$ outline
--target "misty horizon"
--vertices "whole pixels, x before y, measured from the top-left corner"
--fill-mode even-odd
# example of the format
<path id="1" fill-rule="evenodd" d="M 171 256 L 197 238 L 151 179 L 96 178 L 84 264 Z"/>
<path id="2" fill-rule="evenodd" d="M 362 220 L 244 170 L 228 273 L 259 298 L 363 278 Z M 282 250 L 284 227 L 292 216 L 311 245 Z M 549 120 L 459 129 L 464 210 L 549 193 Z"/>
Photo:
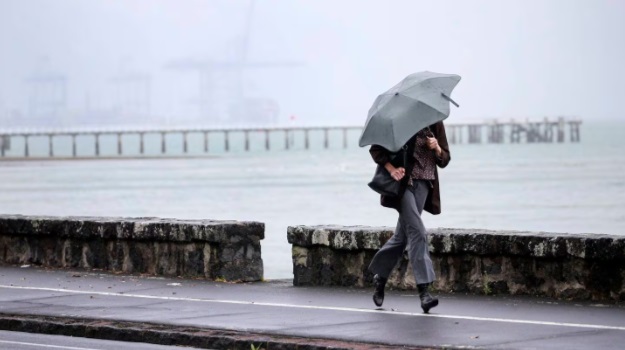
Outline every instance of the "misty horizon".
<path id="1" fill-rule="evenodd" d="M 625 43 L 625 3 L 614 1 L 449 1 L 433 3 L 422 1 L 331 1 L 297 2 L 282 0 L 256 1 L 76 1 L 8 1 L 0 2 L 0 122 L 3 128 L 26 126 L 135 125 L 209 125 L 234 124 L 317 125 L 362 125 L 374 98 L 410 73 L 425 70 L 462 75 L 462 80 L 452 95 L 462 106 L 451 111 L 450 122 L 490 119 L 576 117 L 585 120 L 622 120 L 625 108 L 618 103 L 624 77 Z"/>

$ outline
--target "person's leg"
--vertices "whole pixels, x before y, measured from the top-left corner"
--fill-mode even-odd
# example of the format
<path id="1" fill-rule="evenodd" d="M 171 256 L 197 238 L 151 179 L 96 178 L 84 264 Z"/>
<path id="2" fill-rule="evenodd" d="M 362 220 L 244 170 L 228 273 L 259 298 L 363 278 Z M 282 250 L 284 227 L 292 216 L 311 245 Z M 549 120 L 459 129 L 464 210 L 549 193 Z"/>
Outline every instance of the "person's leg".
<path id="1" fill-rule="evenodd" d="M 414 275 L 417 284 L 428 284 L 435 280 L 435 275 L 429 253 L 427 238 L 427 232 L 422 220 L 421 215 L 428 194 L 430 189 L 427 181 L 415 181 L 412 189 L 413 193 L 412 200 L 402 204 L 402 208 L 408 207 L 403 213 L 405 233 L 408 241 L 408 252 Z"/>
<path id="2" fill-rule="evenodd" d="M 421 218 L 421 214 L 428 194 L 430 190 L 430 184 L 426 181 L 415 181 L 413 188 L 414 199 L 411 210 L 406 212 L 404 216 L 405 220 L 405 230 L 409 245 L 408 250 L 410 259 L 418 289 L 422 308 L 425 313 L 428 313 L 430 309 L 438 305 L 438 299 L 433 297 L 429 293 L 428 288 L 431 282 L 435 280 L 435 275 L 429 253 L 427 237 L 427 232 Z"/>
<path id="3" fill-rule="evenodd" d="M 398 260 L 403 255 L 407 242 L 405 232 L 402 222 L 402 217 L 400 213 L 394 234 L 374 256 L 368 268 L 373 274 L 381 277 L 387 279 Z M 407 190 L 406 195 L 410 194 Z"/>
<path id="4" fill-rule="evenodd" d="M 373 281 L 374 287 L 373 301 L 378 307 L 382 306 L 384 299 L 384 291 L 387 280 L 392 270 L 403 254 L 407 241 L 401 212 L 397 222 L 395 233 L 374 256 L 368 268 L 374 275 Z M 407 189 L 404 196 L 414 196 Z"/>

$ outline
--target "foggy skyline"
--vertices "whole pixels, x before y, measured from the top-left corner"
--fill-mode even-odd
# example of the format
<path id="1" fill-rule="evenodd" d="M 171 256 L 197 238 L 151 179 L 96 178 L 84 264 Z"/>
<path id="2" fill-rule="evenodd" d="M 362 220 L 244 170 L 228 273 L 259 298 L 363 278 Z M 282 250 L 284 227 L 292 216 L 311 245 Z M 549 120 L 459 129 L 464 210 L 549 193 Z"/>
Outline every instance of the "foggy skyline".
<path id="1" fill-rule="evenodd" d="M 493 1 L 314 1 L 256 0 L 251 18 L 247 63 L 287 63 L 283 66 L 242 70 L 245 96 L 276 101 L 279 106 L 278 124 L 287 124 L 291 115 L 302 125 L 344 124 L 361 126 L 375 97 L 412 72 L 427 70 L 461 75 L 462 79 L 452 96 L 462 107 L 453 109 L 449 121 L 570 116 L 591 120 L 625 118 L 625 107 L 619 103 L 625 74 L 625 3 L 620 1 Z M 160 122 L 166 120 L 173 124 L 202 122 L 197 100 L 200 96 L 198 72 L 167 69 L 169 64 L 182 60 L 237 62 L 241 56 L 250 1 L 161 1 L 0 0 L 0 113 L 20 110 L 27 119 L 29 90 L 26 79 L 40 70 L 67 76 L 67 110 L 74 113 L 109 109 L 119 103 L 112 78 L 125 73 L 137 73 L 150 77 L 149 114 Z M 213 98 L 222 102 L 232 100 L 236 74 L 232 71 L 216 72 L 220 87 Z"/>

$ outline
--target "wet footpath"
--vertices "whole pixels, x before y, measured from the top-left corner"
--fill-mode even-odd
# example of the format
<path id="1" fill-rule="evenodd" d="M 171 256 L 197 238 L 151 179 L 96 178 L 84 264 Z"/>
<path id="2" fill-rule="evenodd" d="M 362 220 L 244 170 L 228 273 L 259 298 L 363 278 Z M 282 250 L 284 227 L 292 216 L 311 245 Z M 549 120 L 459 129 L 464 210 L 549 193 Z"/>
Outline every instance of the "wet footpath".
<path id="1" fill-rule="evenodd" d="M 525 297 L 440 294 L 440 305 L 427 314 L 422 313 L 418 297 L 414 291 L 388 291 L 382 308 L 376 308 L 371 299 L 371 290 L 350 288 L 294 287 L 288 279 L 250 283 L 229 283 L 199 280 L 122 275 L 93 271 L 46 269 L 29 266 L 1 266 L 0 271 L 0 330 L 53 334 L 212 349 L 545 349 L 625 349 L 625 307 L 622 303 L 576 302 Z"/>

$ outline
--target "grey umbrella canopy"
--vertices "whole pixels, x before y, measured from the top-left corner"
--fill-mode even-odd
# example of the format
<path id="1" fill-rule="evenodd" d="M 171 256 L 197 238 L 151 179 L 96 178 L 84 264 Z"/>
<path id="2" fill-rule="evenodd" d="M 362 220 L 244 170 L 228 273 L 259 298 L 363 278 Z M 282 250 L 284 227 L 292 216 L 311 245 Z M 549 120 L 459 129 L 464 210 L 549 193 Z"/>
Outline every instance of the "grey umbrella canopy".
<path id="1" fill-rule="evenodd" d="M 452 91 L 461 79 L 460 75 L 450 74 L 443 74 L 425 71 L 409 75 L 396 85 L 377 97 L 369 111 L 367 120 L 359 141 L 359 146 L 377 144 L 393 152 L 397 151 L 415 134 L 420 130 L 439 121 L 446 119 L 450 112 L 450 102 L 459 107 L 450 97 Z"/>

